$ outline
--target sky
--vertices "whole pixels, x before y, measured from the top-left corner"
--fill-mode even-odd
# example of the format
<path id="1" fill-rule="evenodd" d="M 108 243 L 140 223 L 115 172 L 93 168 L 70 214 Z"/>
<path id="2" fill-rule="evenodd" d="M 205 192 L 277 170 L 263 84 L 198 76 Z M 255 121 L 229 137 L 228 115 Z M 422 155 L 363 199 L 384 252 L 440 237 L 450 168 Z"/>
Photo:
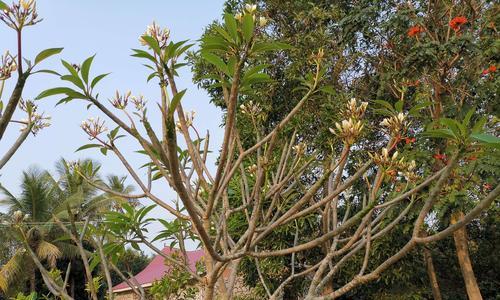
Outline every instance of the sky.
<path id="1" fill-rule="evenodd" d="M 42 22 L 23 31 L 23 57 L 33 60 L 37 53 L 46 48 L 64 47 L 63 53 L 43 61 L 40 68 L 63 71 L 60 59 L 79 64 L 89 56 L 96 54 L 91 72 L 93 76 L 109 72 L 113 72 L 100 82 L 97 88 L 101 101 L 111 98 L 116 90 L 123 92 L 131 89 L 133 95 L 143 94 L 150 104 L 149 111 L 153 111 L 159 99 L 158 82 L 146 82 L 148 71 L 141 60 L 130 56 L 132 48 L 140 48 L 138 38 L 152 21 L 156 21 L 161 27 L 169 27 L 173 41 L 188 40 L 195 42 L 199 39 L 205 27 L 214 20 L 220 19 L 224 0 L 164 0 L 134 1 L 112 0 L 91 0 L 81 1 L 59 0 L 37 0 L 37 6 Z M 62 157 L 68 160 L 91 158 L 100 162 L 102 175 L 112 174 L 125 175 L 126 171 L 118 160 L 110 154 L 104 156 L 96 149 L 74 152 L 77 148 L 90 142 L 80 127 L 81 122 L 90 117 L 104 117 L 96 108 L 86 109 L 87 103 L 76 100 L 68 104 L 55 106 L 60 97 L 51 97 L 38 101 L 39 109 L 52 117 L 52 125 L 35 136 L 31 135 L 14 156 L 0 172 L 0 183 L 13 193 L 18 195 L 22 171 L 34 166 L 54 172 L 54 163 Z M 185 111 L 196 110 L 195 124 L 200 132 L 210 131 L 212 156 L 209 162 L 213 166 L 222 137 L 221 120 L 221 111 L 209 103 L 208 95 L 193 84 L 189 68 L 185 66 L 177 83 L 179 90 L 188 88 L 183 100 Z M 23 94 L 23 99 L 34 99 L 42 90 L 63 85 L 58 77 L 47 74 L 39 74 L 29 78 Z M 134 153 L 140 147 L 130 139 L 123 139 L 118 145 L 136 168 L 138 174 L 145 175 L 145 170 L 139 168 L 145 161 L 141 154 Z M 15 54 L 15 31 L 0 23 L 0 51 L 9 50 Z M 19 126 L 13 123 L 0 143 L 0 154 L 4 153 L 19 134 Z M 155 185 L 154 190 L 162 199 L 171 200 L 176 196 L 164 181 Z M 6 102 L 15 82 L 14 77 L 7 82 L 2 101 Z M 166 217 L 167 213 L 159 208 L 152 212 L 153 217 Z M 149 117 L 158 124 L 158 115 L 154 113 Z M 113 124 L 107 120 L 107 128 L 114 128 Z M 15 119 L 24 117 L 17 112 Z M 150 231 L 154 232 L 159 229 L 155 227 Z M 151 204 L 143 200 L 144 205 Z"/>

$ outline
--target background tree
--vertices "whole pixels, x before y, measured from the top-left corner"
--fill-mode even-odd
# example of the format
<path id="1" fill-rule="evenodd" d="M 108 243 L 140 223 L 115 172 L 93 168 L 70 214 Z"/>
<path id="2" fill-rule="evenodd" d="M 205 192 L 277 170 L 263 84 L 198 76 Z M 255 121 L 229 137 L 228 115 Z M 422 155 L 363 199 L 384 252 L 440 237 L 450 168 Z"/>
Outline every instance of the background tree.
<path id="1" fill-rule="evenodd" d="M 74 222 L 81 223 L 87 219 L 100 220 L 103 213 L 121 204 L 123 200 L 101 193 L 74 170 L 66 160 L 62 159 L 56 163 L 56 178 L 52 177 L 49 173 L 35 168 L 23 173 L 21 187 L 21 195 L 17 197 L 2 187 L 4 198 L 0 200 L 0 204 L 8 208 L 8 214 L 3 217 L 4 224 L 2 225 L 5 251 L 0 271 L 0 280 L 2 291 L 15 294 L 26 291 L 23 284 L 14 284 L 28 282 L 28 290 L 40 294 L 45 294 L 49 292 L 43 285 L 40 274 L 32 271 L 37 269 L 26 250 L 23 242 L 24 238 L 16 226 L 16 222 L 22 224 L 27 242 L 47 268 L 61 270 L 64 277 L 69 269 L 69 294 L 73 296 L 78 295 L 85 297 L 86 293 L 83 275 L 83 266 L 76 246 L 64 238 L 65 234 L 54 222 L 54 215 L 65 222 L 69 222 L 68 209 L 72 212 L 71 218 Z M 98 173 L 99 165 L 91 160 L 83 160 L 78 163 L 80 172 L 84 172 L 86 178 L 92 178 L 93 182 L 97 183 L 101 181 Z M 118 176 L 110 176 L 110 181 L 114 184 L 111 188 L 119 188 L 130 191 L 131 187 L 123 186 L 123 180 L 117 180 Z M 91 252 L 95 250 L 91 244 L 87 242 L 86 249 Z"/>
<path id="2" fill-rule="evenodd" d="M 477 107 L 479 112 L 494 116 L 490 126 L 495 126 L 496 106 L 490 99 L 498 98 L 498 77 L 496 71 L 498 34 L 495 25 L 498 21 L 495 16 L 496 5 L 492 2 L 481 3 L 443 2 L 429 3 L 425 1 L 400 2 L 396 1 L 363 1 L 354 3 L 338 1 L 294 1 L 284 5 L 279 1 L 268 0 L 255 2 L 269 19 L 266 35 L 294 46 L 292 50 L 260 56 L 257 61 L 267 66 L 264 72 L 279 80 L 269 85 L 274 88 L 259 89 L 245 98 L 260 104 L 267 117 L 262 125 L 266 130 L 271 130 L 275 121 L 273 117 L 285 114 L 292 108 L 298 79 L 307 72 L 307 56 L 303 54 L 312 52 L 312 47 L 321 47 L 325 49 L 329 70 L 325 77 L 333 97 L 317 99 L 301 111 L 298 126 L 317 124 L 310 127 L 311 134 L 303 126 L 299 132 L 310 150 L 321 150 L 331 144 L 332 137 L 328 135 L 328 127 L 339 119 L 340 105 L 353 94 L 362 99 L 383 99 L 393 104 L 404 99 L 404 107 L 427 106 L 424 113 L 416 117 L 418 123 L 408 137 L 401 136 L 405 143 L 425 151 L 443 152 L 439 144 L 426 144 L 422 147 L 415 142 L 414 134 L 422 131 L 429 117 L 435 120 L 442 116 L 462 118 L 471 107 Z M 388 285 L 392 282 L 396 293 L 413 291 L 424 296 L 430 291 L 426 281 L 421 280 L 425 274 L 420 261 L 421 253 L 416 253 L 402 263 L 405 267 L 391 268 L 379 288 L 363 289 L 366 293 L 354 297 L 366 297 L 378 293 L 377 289 L 383 289 L 385 294 L 389 294 Z M 222 98 L 222 88 L 215 84 L 214 77 L 207 76 L 215 67 L 198 56 L 191 55 L 196 81 L 210 93 L 215 104 L 225 108 Z M 491 186 L 493 178 L 497 177 L 498 167 L 486 162 L 497 161 L 495 151 L 479 157 L 479 163 L 469 165 L 469 169 L 484 168 L 485 172 L 480 175 L 487 180 L 473 179 L 469 188 L 482 189 L 482 185 Z M 438 217 L 445 227 L 449 222 L 449 209 L 458 203 L 474 203 L 474 197 L 458 199 L 452 195 Z M 237 12 L 244 6 L 243 1 L 227 1 L 226 11 Z M 259 283 L 256 268 L 245 269 L 249 283 Z M 241 132 L 247 133 L 255 130 L 244 122 L 238 125 Z M 381 119 L 380 115 L 368 115 L 370 122 L 376 127 Z M 429 165 L 436 165 L 433 157 L 416 154 Z M 373 149 L 373 139 L 367 139 L 360 146 L 367 150 Z M 449 252 L 444 266 L 456 265 L 455 259 Z M 447 289 L 450 298 L 456 298 L 456 289 Z M 207 36 L 213 33 L 215 24 L 207 28 Z M 284 239 L 292 242 L 293 233 Z M 380 253 L 389 253 L 388 249 L 381 248 Z M 270 274 L 268 281 L 276 278 L 275 274 Z M 455 287 L 461 289 L 461 282 L 457 281 Z M 386 243 L 397 245 L 396 239 Z M 400 237 L 405 240 L 404 232 L 400 232 Z M 413 284 L 400 287 L 407 282 Z M 461 194 L 464 189 L 455 192 Z"/>

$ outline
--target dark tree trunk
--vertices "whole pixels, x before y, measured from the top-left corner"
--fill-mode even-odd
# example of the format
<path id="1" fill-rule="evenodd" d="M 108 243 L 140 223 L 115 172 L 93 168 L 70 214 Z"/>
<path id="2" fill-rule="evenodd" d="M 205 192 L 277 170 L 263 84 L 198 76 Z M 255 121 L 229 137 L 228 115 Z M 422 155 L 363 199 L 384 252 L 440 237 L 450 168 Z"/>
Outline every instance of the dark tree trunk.
<path id="1" fill-rule="evenodd" d="M 432 256 L 431 252 L 428 248 L 424 247 L 423 252 L 426 265 L 427 272 L 431 286 L 434 299 L 435 300 L 442 300 L 442 298 L 437 278 L 437 275 L 434 268 Z"/>
<path id="2" fill-rule="evenodd" d="M 468 297 L 471 300 L 483 300 L 474 273 L 471 262 L 468 249 L 468 240 L 465 227 L 462 228 L 454 232 L 453 236 L 457 254 L 458 261 L 462 272 Z M 460 220 L 464 215 L 462 211 L 453 214 L 451 219 L 451 223 L 453 224 Z"/>

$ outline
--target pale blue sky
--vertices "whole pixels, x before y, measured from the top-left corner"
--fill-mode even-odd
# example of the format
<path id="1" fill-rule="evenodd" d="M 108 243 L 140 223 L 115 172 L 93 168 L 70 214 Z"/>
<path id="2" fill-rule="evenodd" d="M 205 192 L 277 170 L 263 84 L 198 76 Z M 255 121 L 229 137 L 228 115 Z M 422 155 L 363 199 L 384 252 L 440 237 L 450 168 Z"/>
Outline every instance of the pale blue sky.
<path id="1" fill-rule="evenodd" d="M 170 28 L 172 38 L 177 41 L 187 39 L 195 41 L 200 37 L 204 29 L 212 20 L 221 18 L 223 0 L 143 1 L 101 0 L 72 1 L 68 0 L 37 0 L 39 15 L 44 18 L 42 22 L 25 30 L 23 56 L 32 60 L 38 52 L 46 48 L 57 47 L 65 47 L 64 51 L 57 57 L 53 57 L 44 62 L 42 67 L 62 71 L 61 58 L 74 63 L 81 63 L 86 57 L 97 53 L 91 73 L 95 75 L 108 72 L 113 72 L 99 84 L 98 90 L 101 100 L 110 98 L 116 89 L 123 91 L 130 89 L 133 94 L 144 94 L 151 104 L 158 100 L 157 83 L 146 83 L 147 71 L 140 59 L 130 57 L 131 49 L 139 47 L 138 38 L 153 20 L 161 25 Z M 53 97 L 40 101 L 40 108 L 52 116 L 52 125 L 34 137 L 30 136 L 28 140 L 1 171 L 0 182 L 15 193 L 19 191 L 18 186 L 21 172 L 33 165 L 52 170 L 55 161 L 62 157 L 71 160 L 87 157 L 94 158 L 101 162 L 103 173 L 125 174 L 124 168 L 111 154 L 104 158 L 96 149 L 75 153 L 78 147 L 89 142 L 79 126 L 81 121 L 89 117 L 102 116 L 94 107 L 86 111 L 86 103 L 75 101 L 66 105 L 54 106 L 59 98 Z M 221 112 L 208 102 L 208 95 L 194 86 L 189 68 L 185 68 L 178 82 L 179 89 L 189 88 L 183 102 L 187 110 L 193 109 L 197 111 L 195 123 L 202 132 L 209 130 L 212 137 L 213 163 L 221 138 Z M 23 97 L 32 100 L 41 90 L 61 85 L 60 80 L 55 76 L 43 74 L 29 78 Z M 15 32 L 2 24 L 0 28 L 0 51 L 9 50 L 15 53 Z M 140 166 L 143 161 L 140 155 L 133 154 L 139 147 L 135 144 L 125 140 L 119 144 L 130 157 L 135 166 Z M 0 153 L 4 153 L 19 131 L 18 125 L 12 125 L 0 144 Z M 157 190 L 165 199 L 171 198 L 175 195 L 162 184 Z M 14 80 L 10 79 L 3 96 L 4 100 L 10 93 Z M 157 211 L 156 215 L 163 215 L 163 211 Z M 154 105 L 149 110 L 154 111 Z"/>

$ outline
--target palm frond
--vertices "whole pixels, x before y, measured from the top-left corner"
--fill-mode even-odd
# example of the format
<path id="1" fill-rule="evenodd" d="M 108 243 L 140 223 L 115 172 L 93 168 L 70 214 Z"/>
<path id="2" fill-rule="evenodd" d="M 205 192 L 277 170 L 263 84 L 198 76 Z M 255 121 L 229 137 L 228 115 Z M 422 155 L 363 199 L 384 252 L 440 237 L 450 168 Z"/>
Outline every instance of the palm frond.
<path id="1" fill-rule="evenodd" d="M 46 260 L 51 267 L 55 267 L 57 259 L 61 256 L 61 252 L 56 245 L 55 245 L 44 240 L 42 240 L 38 245 L 37 249 L 36 247 L 36 252 L 37 256 L 41 259 Z"/>
<path id="2" fill-rule="evenodd" d="M 19 276 L 23 274 L 24 265 L 26 261 L 26 253 L 24 248 L 19 248 L 14 254 L 0 270 L 0 289 L 5 292 L 8 290 L 10 284 L 19 278 Z"/>
<path id="3" fill-rule="evenodd" d="M 9 208 L 9 212 L 13 213 L 11 212 L 18 210 L 23 210 L 21 202 L 6 188 L 2 185 L 0 183 L 0 192 L 3 196 L 0 200 L 0 206 L 6 206 Z"/>

